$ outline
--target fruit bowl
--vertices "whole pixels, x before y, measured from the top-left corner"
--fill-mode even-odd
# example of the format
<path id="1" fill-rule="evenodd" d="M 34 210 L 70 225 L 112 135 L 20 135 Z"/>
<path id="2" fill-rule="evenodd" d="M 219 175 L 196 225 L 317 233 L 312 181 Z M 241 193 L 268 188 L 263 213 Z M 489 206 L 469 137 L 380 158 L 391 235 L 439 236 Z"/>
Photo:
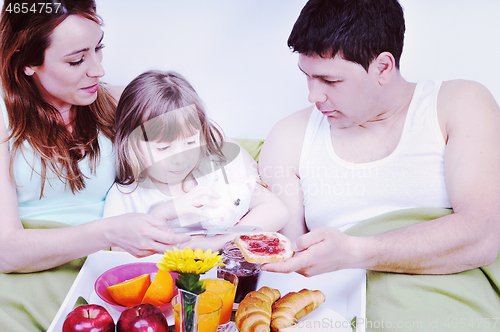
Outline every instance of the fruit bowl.
<path id="1" fill-rule="evenodd" d="M 144 262 L 140 262 L 136 263 L 130 263 L 114 267 L 101 274 L 96 280 L 94 285 L 94 289 L 99 298 L 117 311 L 121 312 L 128 308 L 120 304 L 115 301 L 110 294 L 107 287 L 135 278 L 144 274 L 149 274 L 151 282 L 152 282 L 158 270 L 156 263 Z M 170 303 L 168 303 L 157 307 L 162 311 L 170 310 Z M 174 280 L 177 278 L 177 274 L 170 271 L 170 274 Z M 174 286 L 174 292 L 177 293 L 177 288 Z"/>

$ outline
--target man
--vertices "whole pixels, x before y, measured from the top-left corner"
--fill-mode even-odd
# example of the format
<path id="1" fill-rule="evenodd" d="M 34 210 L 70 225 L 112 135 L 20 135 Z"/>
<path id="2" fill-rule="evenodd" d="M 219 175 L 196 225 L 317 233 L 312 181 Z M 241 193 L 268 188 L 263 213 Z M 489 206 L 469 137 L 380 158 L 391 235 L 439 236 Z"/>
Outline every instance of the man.
<path id="1" fill-rule="evenodd" d="M 260 174 L 270 187 L 288 206 L 292 217 L 281 233 L 294 240 L 295 256 L 285 262 L 264 265 L 263 270 L 288 273 L 293 271 L 309 276 L 347 268 L 360 268 L 376 271 L 424 275 L 452 274 L 492 264 L 497 258 L 500 246 L 500 110 L 491 94 L 482 85 L 470 81 L 424 82 L 416 84 L 407 81 L 400 75 L 399 62 L 402 51 L 405 26 L 402 8 L 396 0 L 310 0 L 303 9 L 292 30 L 287 44 L 299 54 L 298 67 L 306 76 L 312 106 L 292 114 L 278 123 L 267 137 L 260 156 Z M 363 225 L 362 221 L 388 213 L 423 207 L 447 209 L 437 218 L 375 235 L 359 237 L 344 233 Z"/>

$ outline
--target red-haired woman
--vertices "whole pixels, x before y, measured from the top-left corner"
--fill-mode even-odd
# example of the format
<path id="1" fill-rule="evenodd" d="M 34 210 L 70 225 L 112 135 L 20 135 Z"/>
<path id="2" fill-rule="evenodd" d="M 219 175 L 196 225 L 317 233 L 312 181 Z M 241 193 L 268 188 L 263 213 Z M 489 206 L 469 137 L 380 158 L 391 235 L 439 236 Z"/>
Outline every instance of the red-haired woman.
<path id="1" fill-rule="evenodd" d="M 136 256 L 144 256 L 164 251 L 172 244 L 187 242 L 190 237 L 174 234 L 167 229 L 165 222 L 145 214 L 128 214 L 117 217 L 102 219 L 104 199 L 115 178 L 115 158 L 112 144 L 114 136 L 114 114 L 121 89 L 104 85 L 100 80 L 105 73 L 101 65 L 103 44 L 102 23 L 93 0 L 73 0 L 50 2 L 5 0 L 1 16 L 0 59 L 2 94 L 0 124 L 0 206 L 2 213 L 0 220 L 0 271 L 5 273 L 18 272 L 25 273 L 50 269 L 111 246 L 118 246 Z M 7 284 L 18 281 L 17 274 L 1 274 L 0 303 Z M 72 226 L 46 229 L 48 221 L 65 223 Z M 15 325 L 1 326 L 8 319 L 0 316 L 0 330 L 7 330 Z M 24 316 L 19 322 L 31 319 Z"/>
<path id="2" fill-rule="evenodd" d="M 0 222 L 0 270 L 4 272 L 32 272 L 54 267 L 116 244 L 138 257 L 166 250 L 168 244 L 184 242 L 187 237 L 175 236 L 164 227 L 164 223 L 148 215 L 130 215 L 117 218 L 101 219 L 104 198 L 115 179 L 115 163 L 112 145 L 115 108 L 121 89 L 104 85 L 99 79 L 105 74 L 102 65 L 103 34 L 100 17 L 96 13 L 94 0 L 79 0 L 41 3 L 36 1 L 4 1 L 1 19 L 0 62 L 4 106 L 0 105 L 4 116 L 0 118 L 0 204 L 2 211 Z M 21 220 L 50 220 L 75 226 L 48 230 L 25 230 Z"/>

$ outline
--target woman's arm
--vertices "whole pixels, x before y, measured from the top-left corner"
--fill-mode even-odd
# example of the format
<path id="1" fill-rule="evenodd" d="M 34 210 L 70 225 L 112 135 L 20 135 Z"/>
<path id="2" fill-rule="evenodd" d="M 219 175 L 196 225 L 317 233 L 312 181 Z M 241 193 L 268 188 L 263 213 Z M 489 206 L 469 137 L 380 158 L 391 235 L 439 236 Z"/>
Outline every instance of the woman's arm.
<path id="1" fill-rule="evenodd" d="M 10 159 L 7 138 L 3 117 L 0 118 L 0 153 L 0 207 L 2 214 L 0 220 L 0 272 L 30 272 L 48 269 L 112 246 L 119 246 L 136 256 L 145 256 L 157 252 L 163 252 L 172 244 L 188 241 L 190 236 L 172 234 L 166 227 L 164 222 L 146 214 L 131 214 L 99 220 L 80 225 L 54 229 L 24 229 L 19 217 L 16 189 L 9 175 L 9 165 Z"/>

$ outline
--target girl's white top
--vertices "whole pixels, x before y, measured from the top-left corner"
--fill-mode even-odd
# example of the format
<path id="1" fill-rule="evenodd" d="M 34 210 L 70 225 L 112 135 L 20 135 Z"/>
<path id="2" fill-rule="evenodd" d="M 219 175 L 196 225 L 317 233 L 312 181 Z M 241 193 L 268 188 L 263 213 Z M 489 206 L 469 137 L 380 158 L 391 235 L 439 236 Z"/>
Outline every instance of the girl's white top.
<path id="1" fill-rule="evenodd" d="M 168 221 L 167 225 L 175 231 L 182 227 L 187 227 L 191 230 L 233 226 L 249 211 L 252 195 L 257 179 L 257 172 L 256 165 L 248 165 L 244 160 L 243 155 L 240 152 L 234 160 L 228 160 L 224 167 L 211 162 L 213 171 L 207 174 L 203 174 L 196 169 L 193 173 L 198 185 L 211 187 L 222 197 L 214 202 L 218 204 L 217 208 L 202 207 L 211 217 L 202 219 L 195 215 L 187 215 L 177 219 Z M 110 189 L 105 202 L 104 217 L 113 216 L 129 212 L 148 213 L 158 205 L 176 198 L 164 194 L 156 188 L 157 187 L 147 178 L 144 182 L 127 186 L 115 185 Z"/>

